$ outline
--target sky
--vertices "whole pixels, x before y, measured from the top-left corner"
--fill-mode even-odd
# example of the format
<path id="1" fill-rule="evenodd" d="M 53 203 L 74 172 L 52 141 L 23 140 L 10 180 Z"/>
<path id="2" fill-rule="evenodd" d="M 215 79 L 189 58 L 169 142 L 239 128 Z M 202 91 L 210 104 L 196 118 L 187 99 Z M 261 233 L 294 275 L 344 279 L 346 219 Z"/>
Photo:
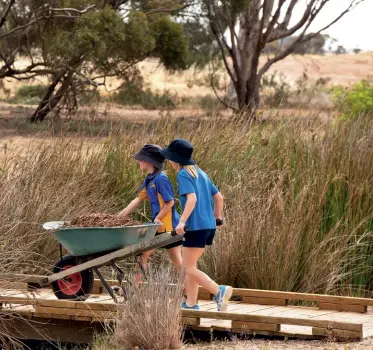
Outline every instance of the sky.
<path id="1" fill-rule="evenodd" d="M 365 50 L 373 50 L 373 0 L 365 0 L 357 6 L 357 7 L 347 14 L 329 29 L 324 32 L 334 38 L 347 49 L 359 48 Z M 316 31 L 330 22 L 334 18 L 338 16 L 350 4 L 351 0 L 331 0 L 325 7 L 316 19 L 310 29 L 310 31 Z M 299 4 L 294 13 L 294 17 L 299 18 L 305 5 L 308 0 L 302 0 L 304 4 Z"/>

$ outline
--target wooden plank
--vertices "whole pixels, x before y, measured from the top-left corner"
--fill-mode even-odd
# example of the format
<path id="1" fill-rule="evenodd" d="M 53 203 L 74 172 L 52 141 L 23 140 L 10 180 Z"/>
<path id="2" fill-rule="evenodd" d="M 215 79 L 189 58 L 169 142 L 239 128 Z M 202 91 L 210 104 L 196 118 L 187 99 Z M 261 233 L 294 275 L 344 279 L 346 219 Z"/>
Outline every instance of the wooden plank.
<path id="1" fill-rule="evenodd" d="M 253 312 L 253 314 L 273 316 L 301 318 L 311 318 L 319 316 L 323 316 L 326 318 L 333 314 L 338 314 L 338 312 L 331 310 L 321 310 L 317 308 L 301 307 L 290 306 L 286 307 L 274 307 L 265 311 Z"/>
<path id="2" fill-rule="evenodd" d="M 196 326 L 200 325 L 200 319 L 198 318 L 186 317 L 182 317 L 181 322 L 184 325 L 189 325 L 189 326 L 191 325 Z"/>
<path id="3" fill-rule="evenodd" d="M 212 300 L 212 296 L 213 297 L 211 293 L 206 289 L 202 287 L 199 287 L 198 295 L 198 299 L 201 300 Z"/>
<path id="4" fill-rule="evenodd" d="M 361 340 L 362 338 L 362 332 L 353 331 L 336 329 L 330 329 L 314 327 L 312 329 L 312 334 L 315 335 L 319 336 L 330 337 L 340 339 L 352 339 L 357 340 L 355 339 Z"/>
<path id="5" fill-rule="evenodd" d="M 335 303 L 323 302 L 319 302 L 319 308 L 322 310 L 328 310 L 345 311 L 349 312 L 366 313 L 367 311 L 367 306 L 365 305 L 349 304 Z"/>
<path id="6" fill-rule="evenodd" d="M 315 319 L 322 319 L 326 318 L 332 321 L 336 321 L 343 320 L 346 322 L 360 323 L 362 324 L 371 322 L 372 320 L 373 315 L 367 314 L 356 313 L 346 312 L 334 311 L 334 312 L 327 315 L 319 316 L 313 316 L 310 318 Z"/>
<path id="7" fill-rule="evenodd" d="M 266 331 L 280 331 L 280 325 L 278 324 L 263 323 L 255 322 L 250 322 L 232 321 L 232 330 L 251 331 L 261 330 Z"/>
<path id="8" fill-rule="evenodd" d="M 46 276 L 38 275 L 19 274 L 7 273 L 2 273 L 4 274 L 0 274 L 0 280 L 10 282 L 21 282 L 27 284 L 27 283 L 42 284 L 46 281 L 47 277 Z"/>
<path id="9" fill-rule="evenodd" d="M 362 323 L 357 323 L 336 321 L 332 321 L 327 319 L 303 318 L 280 317 L 246 314 L 226 312 L 198 311 L 192 310 L 182 310 L 182 317 L 196 317 L 205 318 L 233 320 L 237 321 L 250 322 L 268 323 L 277 324 L 283 324 L 305 326 L 317 327 L 324 328 L 335 328 L 356 331 L 362 331 Z"/>
<path id="10" fill-rule="evenodd" d="M 279 336 L 291 338 L 308 339 L 308 340 L 313 339 L 317 339 L 321 338 L 312 334 L 312 327 L 299 326 L 287 325 L 281 325 L 281 329 L 279 332 L 275 332 L 275 336 Z"/>
<path id="11" fill-rule="evenodd" d="M 37 305 L 35 308 L 35 313 L 49 314 L 52 318 L 55 315 L 59 315 L 80 316 L 84 316 L 94 318 L 106 319 L 113 318 L 113 314 L 112 312 L 93 310 L 72 309 L 66 308 L 43 307 Z"/>
<path id="12" fill-rule="evenodd" d="M 73 344 L 83 343 L 87 344 L 92 342 L 94 334 L 103 331 L 103 327 L 98 323 L 91 324 L 93 323 L 79 321 L 65 320 L 55 320 L 47 322 L 43 319 L 38 318 L 33 321 L 18 319 L 11 320 L 6 322 L 4 321 L 1 325 L 5 328 L 4 331 L 8 334 L 12 334 L 13 338 L 23 339 L 46 340 L 60 342 L 75 343 Z"/>
<path id="13" fill-rule="evenodd" d="M 2 297 L 0 294 L 0 302 L 3 303 L 27 305 L 35 305 L 41 306 L 58 308 L 79 309 L 87 310 L 110 311 L 114 311 L 117 309 L 117 305 L 112 302 L 98 303 L 75 301 L 62 300 L 54 299 L 45 299 L 33 298 L 32 296 L 28 296 L 24 294 L 15 294 L 12 296 L 6 296 Z"/>
<path id="14" fill-rule="evenodd" d="M 48 284 L 68 276 L 68 275 L 79 272 L 89 269 L 93 267 L 99 267 L 104 265 L 111 261 L 124 259 L 133 256 L 133 255 L 142 253 L 146 251 L 162 247 L 182 240 L 182 236 L 178 235 L 176 236 L 172 236 L 171 233 L 165 233 L 144 241 L 121 249 L 98 258 L 96 258 L 68 269 L 52 275 L 48 277 Z"/>
<path id="15" fill-rule="evenodd" d="M 254 304 L 265 305 L 272 305 L 287 306 L 288 304 L 288 299 L 271 298 L 253 297 L 249 297 L 245 296 L 241 298 L 244 303 Z"/>
<path id="16" fill-rule="evenodd" d="M 201 328 L 201 330 L 207 330 L 209 333 L 211 329 L 221 331 L 231 331 L 232 325 L 231 321 L 227 320 L 222 320 L 206 319 L 202 319 L 201 322 L 200 326 L 206 328 Z M 195 327 L 192 328 L 195 329 Z"/>
<path id="17" fill-rule="evenodd" d="M 198 295 L 198 299 L 201 300 L 212 300 L 212 295 L 209 293 L 203 293 L 199 292 Z"/>
<path id="18" fill-rule="evenodd" d="M 294 301 L 304 301 L 325 302 L 338 303 L 364 305 L 369 306 L 373 306 L 373 299 L 365 298 L 360 298 L 340 296 L 325 295 L 319 294 L 300 293 L 290 292 L 273 291 L 250 289 L 241 289 L 233 288 L 233 296 L 246 297 L 270 298 L 279 299 L 286 299 Z"/>

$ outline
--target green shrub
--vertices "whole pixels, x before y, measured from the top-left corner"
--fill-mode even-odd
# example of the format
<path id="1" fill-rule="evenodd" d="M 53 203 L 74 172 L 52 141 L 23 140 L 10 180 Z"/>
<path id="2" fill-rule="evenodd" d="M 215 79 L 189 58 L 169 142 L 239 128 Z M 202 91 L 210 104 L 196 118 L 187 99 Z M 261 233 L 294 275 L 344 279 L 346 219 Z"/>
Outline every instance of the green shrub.
<path id="1" fill-rule="evenodd" d="M 203 110 L 212 111 L 216 110 L 223 107 L 222 105 L 215 96 L 207 95 L 200 98 L 199 99 L 199 105 Z"/>
<path id="2" fill-rule="evenodd" d="M 143 89 L 134 83 L 129 81 L 122 85 L 121 89 L 118 93 L 114 95 L 113 100 L 117 103 L 124 105 L 131 106 L 135 105 L 144 107 L 146 109 L 172 109 L 176 107 L 174 102 L 174 98 L 166 92 L 163 94 L 154 93 L 149 89 Z"/>
<path id="3" fill-rule="evenodd" d="M 354 119 L 362 115 L 373 117 L 373 80 L 363 80 L 353 85 L 351 88 L 336 87 L 333 91 L 333 101 L 335 105 L 339 112 L 341 112 L 344 119 Z"/>
<path id="4" fill-rule="evenodd" d="M 44 96 L 46 91 L 46 87 L 43 85 L 24 85 L 17 90 L 15 96 L 8 101 L 8 102 L 18 104 L 37 104 L 42 100 Z"/>
<path id="5" fill-rule="evenodd" d="M 277 71 L 269 75 L 265 75 L 262 80 L 262 88 L 265 94 L 265 100 L 264 98 L 265 105 L 272 107 L 279 107 L 288 104 L 289 99 L 291 95 L 290 85 L 286 81 L 285 77 L 281 72 L 280 75 Z"/>

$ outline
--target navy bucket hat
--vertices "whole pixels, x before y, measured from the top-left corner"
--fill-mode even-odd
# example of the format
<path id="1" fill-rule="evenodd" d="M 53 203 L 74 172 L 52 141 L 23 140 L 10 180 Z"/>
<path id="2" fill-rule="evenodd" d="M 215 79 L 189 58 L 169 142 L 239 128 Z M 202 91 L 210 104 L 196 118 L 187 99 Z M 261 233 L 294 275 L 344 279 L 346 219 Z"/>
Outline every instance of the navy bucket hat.
<path id="1" fill-rule="evenodd" d="M 145 144 L 140 151 L 133 155 L 134 158 L 139 161 L 144 161 L 149 163 L 156 167 L 157 169 L 162 170 L 163 168 L 163 163 L 165 159 L 165 157 L 159 152 L 163 149 L 159 146 L 154 144 Z"/>
<path id="2" fill-rule="evenodd" d="M 161 150 L 160 153 L 167 159 L 173 161 L 182 165 L 196 165 L 192 157 L 193 150 L 193 146 L 186 140 L 181 138 L 178 138 L 171 142 L 169 146 Z"/>

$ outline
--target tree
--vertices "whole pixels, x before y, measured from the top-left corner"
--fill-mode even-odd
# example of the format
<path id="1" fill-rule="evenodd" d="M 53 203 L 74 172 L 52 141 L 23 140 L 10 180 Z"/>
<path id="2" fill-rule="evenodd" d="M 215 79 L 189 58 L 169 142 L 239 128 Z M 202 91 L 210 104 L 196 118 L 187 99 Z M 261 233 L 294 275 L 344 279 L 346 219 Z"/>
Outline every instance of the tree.
<path id="1" fill-rule="evenodd" d="M 186 3 L 161 0 L 156 1 L 102 0 L 54 0 L 47 3 L 41 0 L 5 0 L 0 6 L 0 59 L 2 63 L 0 70 L 0 78 L 9 77 L 21 80 L 25 80 L 41 76 L 47 76 L 50 82 L 46 89 L 45 95 L 38 107 L 30 118 L 32 122 L 43 121 L 50 111 L 57 107 L 65 106 L 70 109 L 76 109 L 79 101 L 79 93 L 96 88 L 100 85 L 105 85 L 107 77 L 116 76 L 127 81 L 139 74 L 136 64 L 149 56 L 158 57 L 168 70 L 183 69 L 187 67 L 188 44 L 181 25 L 172 20 L 171 14 L 183 7 Z M 19 62 L 21 55 L 26 56 L 27 66 L 20 68 Z"/>
<path id="2" fill-rule="evenodd" d="M 228 94 L 228 102 L 221 101 L 233 109 L 240 111 L 249 111 L 249 118 L 253 118 L 260 101 L 259 92 L 262 78 L 272 65 L 288 56 L 300 45 L 305 44 L 338 21 L 360 3 L 365 0 L 351 0 L 348 7 L 339 11 L 329 23 L 315 32 L 308 33 L 310 26 L 331 0 L 308 0 L 301 15 L 297 19 L 294 9 L 303 2 L 298 0 L 202 0 L 202 7 L 209 22 L 213 34 L 219 46 L 225 68 L 231 80 L 231 88 Z M 277 52 L 268 58 L 264 65 L 260 67 L 259 62 L 260 55 L 268 44 L 284 40 L 296 34 L 296 37 L 290 45 L 284 47 L 280 44 Z M 237 101 L 236 107 L 233 104 L 233 94 Z"/>

